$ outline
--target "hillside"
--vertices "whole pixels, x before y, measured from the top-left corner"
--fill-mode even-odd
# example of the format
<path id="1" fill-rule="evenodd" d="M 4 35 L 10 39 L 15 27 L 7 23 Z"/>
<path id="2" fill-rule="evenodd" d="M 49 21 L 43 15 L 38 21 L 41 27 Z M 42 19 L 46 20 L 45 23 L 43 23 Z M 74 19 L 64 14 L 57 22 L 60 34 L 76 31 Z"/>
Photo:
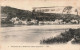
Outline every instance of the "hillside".
<path id="1" fill-rule="evenodd" d="M 30 18 L 32 13 L 30 12 L 32 11 L 27 10 L 23 10 L 11 7 L 7 6 L 2 6 L 1 9 L 1 13 L 3 14 L 7 14 L 7 18 L 8 20 L 14 17 L 17 17 L 21 19 L 22 18 L 27 19 L 25 18 Z"/>
<path id="2" fill-rule="evenodd" d="M 56 13 L 36 13 L 35 11 L 34 16 L 39 20 L 52 20 L 59 19 L 66 20 L 70 20 L 74 19 L 79 20 L 80 18 L 80 16 L 78 15 L 72 14 L 68 14 Z"/>
<path id="3" fill-rule="evenodd" d="M 78 15 L 73 14 L 69 14 L 55 13 L 44 13 L 34 12 L 33 10 L 33 14 L 31 11 L 27 10 L 23 10 L 11 7 L 7 6 L 4 7 L 3 5 L 1 8 L 1 13 L 3 14 L 7 14 L 7 20 L 9 20 L 14 17 L 18 17 L 20 19 L 25 18 L 23 19 L 27 19 L 36 18 L 38 20 L 53 20 L 60 19 L 69 21 L 73 19 L 80 20 L 80 16 Z"/>

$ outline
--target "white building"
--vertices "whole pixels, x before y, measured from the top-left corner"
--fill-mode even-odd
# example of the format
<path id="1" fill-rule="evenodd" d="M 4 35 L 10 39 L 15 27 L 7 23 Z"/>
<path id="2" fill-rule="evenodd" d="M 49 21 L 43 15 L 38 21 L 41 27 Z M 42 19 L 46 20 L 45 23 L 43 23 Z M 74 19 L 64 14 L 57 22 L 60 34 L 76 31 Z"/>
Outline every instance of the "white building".
<path id="1" fill-rule="evenodd" d="M 10 20 L 13 24 L 19 24 L 20 20 L 18 17 L 15 17 Z"/>
<path id="2" fill-rule="evenodd" d="M 78 21 L 73 19 L 72 21 L 71 19 L 71 23 L 78 24 Z"/>
<path id="3" fill-rule="evenodd" d="M 25 20 L 20 22 L 23 22 L 21 23 L 25 25 L 26 23 L 27 25 L 27 21 Z"/>

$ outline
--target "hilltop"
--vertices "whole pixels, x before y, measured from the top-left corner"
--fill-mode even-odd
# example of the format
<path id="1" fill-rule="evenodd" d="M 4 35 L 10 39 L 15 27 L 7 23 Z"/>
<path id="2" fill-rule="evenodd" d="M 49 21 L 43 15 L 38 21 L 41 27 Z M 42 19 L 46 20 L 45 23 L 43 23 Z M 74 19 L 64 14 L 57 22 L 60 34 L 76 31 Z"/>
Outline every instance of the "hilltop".
<path id="1" fill-rule="evenodd" d="M 23 10 L 11 7 L 7 6 L 1 6 L 1 12 L 2 14 L 6 14 L 7 16 L 8 21 L 9 20 L 14 17 L 17 17 L 21 19 L 22 18 L 27 19 L 25 18 L 30 18 L 32 13 L 31 11 L 27 10 Z"/>

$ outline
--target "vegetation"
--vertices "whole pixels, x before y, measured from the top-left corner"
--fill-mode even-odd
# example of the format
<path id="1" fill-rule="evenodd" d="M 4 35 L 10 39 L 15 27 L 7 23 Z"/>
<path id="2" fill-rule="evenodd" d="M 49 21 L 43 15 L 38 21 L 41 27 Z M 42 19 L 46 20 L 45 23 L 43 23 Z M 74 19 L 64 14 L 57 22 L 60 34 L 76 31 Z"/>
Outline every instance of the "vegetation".
<path id="1" fill-rule="evenodd" d="M 36 12 L 33 10 L 32 12 L 28 10 L 23 10 L 15 8 L 14 8 L 7 6 L 4 7 L 3 5 L 1 8 L 1 12 L 2 14 L 6 14 L 7 15 L 7 19 L 5 21 L 1 21 L 1 23 L 8 23 L 6 24 L 10 23 L 10 21 L 13 17 L 17 17 L 21 20 L 29 19 L 27 20 L 35 19 L 39 21 L 55 21 L 57 19 L 64 20 L 62 21 L 68 23 L 73 19 L 74 19 L 78 21 L 79 23 L 80 17 L 77 13 L 77 15 L 71 14 L 69 14 L 69 10 L 71 10 L 72 7 L 68 7 L 64 8 L 64 12 L 67 8 L 68 9 L 68 13 L 67 11 L 68 14 L 66 14 L 60 13 L 62 14 L 54 13 L 46 13 Z M 76 11 L 77 11 L 77 10 L 76 9 Z"/>
<path id="2" fill-rule="evenodd" d="M 3 5 L 1 8 L 1 13 L 3 14 L 7 14 L 7 18 L 8 22 L 11 18 L 16 17 L 18 17 L 20 19 L 26 19 L 27 17 L 27 19 L 32 17 L 31 14 L 32 14 L 31 11 L 27 10 L 23 10 L 15 8 L 14 8 L 7 6 L 4 7 Z"/>
<path id="3" fill-rule="evenodd" d="M 42 21 L 56 21 L 54 20 L 59 19 L 64 20 L 62 21 L 67 23 L 74 19 L 77 20 L 79 20 L 80 18 L 80 16 L 79 15 L 69 14 L 64 14 L 52 13 L 39 13 L 35 12 L 34 15 L 37 20 Z"/>
<path id="4" fill-rule="evenodd" d="M 48 44 L 61 43 L 66 43 L 72 40 L 73 39 L 75 39 L 71 42 L 74 44 L 75 43 L 80 43 L 80 28 L 78 29 L 68 29 L 70 30 L 63 32 L 65 33 L 62 33 L 56 37 L 52 38 L 45 39 L 41 40 L 41 42 L 39 43 L 44 44 Z"/>

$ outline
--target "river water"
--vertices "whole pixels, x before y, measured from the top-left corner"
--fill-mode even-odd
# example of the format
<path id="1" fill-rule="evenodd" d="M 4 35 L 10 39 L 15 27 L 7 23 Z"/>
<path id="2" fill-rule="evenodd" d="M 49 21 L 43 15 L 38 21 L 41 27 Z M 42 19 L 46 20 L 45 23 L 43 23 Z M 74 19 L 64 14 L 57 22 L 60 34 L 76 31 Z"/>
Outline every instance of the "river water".
<path id="1" fill-rule="evenodd" d="M 58 35 L 62 32 L 66 31 L 70 28 L 74 28 L 75 29 L 80 28 L 80 25 L 48 25 L 36 26 L 32 25 L 34 26 L 22 26 L 8 27 L 1 27 L 0 30 L 0 36 L 1 34 L 0 39 L 1 43 L 0 43 L 2 48 L 0 49 L 4 50 L 8 49 L 6 50 L 14 50 L 18 49 L 19 50 L 24 50 L 22 49 L 27 50 L 32 50 L 39 49 L 39 50 L 43 49 L 47 50 L 45 49 L 51 50 L 49 49 L 60 50 L 67 50 L 65 49 L 70 50 L 80 50 L 80 45 L 74 45 L 70 43 L 70 41 L 66 44 L 57 44 L 59 45 L 55 44 L 49 45 L 44 45 L 40 44 L 40 40 L 46 39 L 52 37 L 54 37 Z M 15 47 L 10 47 L 13 46 Z M 42 47 L 37 47 L 40 46 Z M 24 46 L 26 47 L 23 47 Z M 32 47 L 33 46 L 35 47 Z M 47 46 L 49 47 L 46 47 Z"/>
<path id="2" fill-rule="evenodd" d="M 40 42 L 40 40 L 45 39 L 52 37 L 54 37 L 60 34 L 60 33 L 65 31 L 69 29 L 70 28 L 80 28 L 80 27 L 78 24 L 77 26 L 73 25 L 64 25 L 66 26 L 58 25 L 47 25 L 43 26 L 45 25 L 41 26 L 36 26 L 32 25 L 34 26 L 21 26 L 17 27 L 19 26 L 11 27 L 2 27 L 0 33 L 1 31 L 1 41 L 6 42 L 4 41 L 9 42 L 31 42 L 29 43 L 33 42 L 31 43 L 36 42 Z"/>

